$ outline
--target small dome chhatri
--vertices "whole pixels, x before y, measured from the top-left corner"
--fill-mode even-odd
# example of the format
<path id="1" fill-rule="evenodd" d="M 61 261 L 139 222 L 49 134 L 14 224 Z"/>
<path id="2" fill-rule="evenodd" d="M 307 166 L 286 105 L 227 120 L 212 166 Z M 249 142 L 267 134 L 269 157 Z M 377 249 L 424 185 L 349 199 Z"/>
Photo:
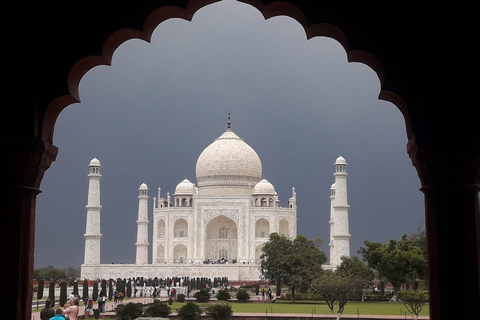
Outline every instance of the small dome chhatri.
<path id="1" fill-rule="evenodd" d="M 347 165 L 345 158 L 344 158 L 341 156 L 340 156 L 336 159 L 335 164 L 336 165 Z"/>
<path id="2" fill-rule="evenodd" d="M 274 187 L 268 180 L 264 179 L 263 178 L 260 182 L 255 185 L 252 195 L 276 195 L 276 193 Z"/>
<path id="3" fill-rule="evenodd" d="M 89 166 L 101 166 L 100 161 L 96 158 L 94 158 L 90 161 Z"/>
<path id="4" fill-rule="evenodd" d="M 187 179 L 182 180 L 177 186 L 175 190 L 175 195 L 193 195 L 194 193 L 194 186 L 192 182 Z"/>

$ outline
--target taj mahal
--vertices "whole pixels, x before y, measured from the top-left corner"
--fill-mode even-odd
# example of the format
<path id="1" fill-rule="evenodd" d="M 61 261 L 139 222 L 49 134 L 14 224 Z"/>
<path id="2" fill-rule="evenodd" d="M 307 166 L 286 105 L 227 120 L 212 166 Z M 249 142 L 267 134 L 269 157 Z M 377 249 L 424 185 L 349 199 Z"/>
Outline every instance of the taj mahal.
<path id="1" fill-rule="evenodd" d="M 160 187 L 150 203 L 149 187 L 143 182 L 138 189 L 138 208 L 136 258 L 135 264 L 100 264 L 101 218 L 100 190 L 101 166 L 99 159 L 93 158 L 88 166 L 88 190 L 84 262 L 81 267 L 81 277 L 90 279 L 103 278 L 146 277 L 227 277 L 231 280 L 242 281 L 260 281 L 259 261 L 263 246 L 273 232 L 291 238 L 297 237 L 297 195 L 294 187 L 286 207 L 281 207 L 279 198 L 273 185 L 263 177 L 260 157 L 245 141 L 232 131 L 229 115 L 226 131 L 205 148 L 198 158 L 196 165 L 196 184 L 184 178 L 176 187 L 175 193 L 162 195 Z M 346 160 L 341 156 L 336 159 L 334 176 L 335 182 L 330 189 L 330 234 L 329 239 L 330 261 L 324 268 L 335 269 L 341 262 L 341 256 L 350 256 L 349 244 Z M 153 230 L 151 237 L 153 244 L 149 243 L 149 229 Z"/>

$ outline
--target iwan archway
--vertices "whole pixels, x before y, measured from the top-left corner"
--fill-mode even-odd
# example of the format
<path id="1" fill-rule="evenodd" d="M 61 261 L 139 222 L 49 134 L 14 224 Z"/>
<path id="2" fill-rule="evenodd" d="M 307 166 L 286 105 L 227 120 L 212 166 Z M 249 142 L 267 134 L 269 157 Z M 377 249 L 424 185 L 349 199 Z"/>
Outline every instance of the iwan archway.
<path id="1" fill-rule="evenodd" d="M 467 61 L 457 46 L 444 46 L 444 38 L 457 39 L 463 35 L 470 39 L 474 38 L 472 27 L 464 25 L 465 9 L 462 5 L 430 8 L 411 7 L 402 3 L 390 3 L 381 7 L 371 4 L 358 3 L 349 5 L 309 1 L 252 1 L 246 1 L 259 9 L 266 18 L 281 14 L 293 17 L 304 27 L 309 37 L 323 35 L 333 37 L 343 44 L 351 61 L 362 61 L 373 67 L 382 81 L 381 98 L 391 101 L 404 113 L 409 142 L 408 152 L 418 172 L 425 196 L 430 275 L 430 299 L 431 319 L 453 319 L 459 316 L 458 306 L 451 303 L 451 296 L 459 287 L 451 278 L 452 251 L 456 254 L 456 261 L 462 261 L 462 273 L 468 281 L 462 282 L 462 316 L 476 318 L 480 312 L 480 238 L 479 223 L 480 139 L 478 129 L 479 110 L 476 106 L 474 93 L 464 89 L 464 82 L 451 80 L 466 78 Z M 29 319 L 31 310 L 35 212 L 35 199 L 39 192 L 43 175 L 57 155 L 57 148 L 52 144 L 55 121 L 60 111 L 70 104 L 79 102 L 78 84 L 83 75 L 95 65 L 109 64 L 113 52 L 123 41 L 135 37 L 147 40 L 158 23 L 173 16 L 190 19 L 195 11 L 211 1 L 171 1 L 141 3 L 97 3 L 94 9 L 82 3 L 66 3 L 61 6 L 47 3 L 39 3 L 29 8 L 39 21 L 29 21 L 39 41 L 32 68 L 37 86 L 34 100 L 20 101 L 14 107 L 6 110 L 12 120 L 2 136 L 2 141 L 5 149 L 6 185 L 2 203 L 7 203 L 7 216 L 2 241 L 9 244 L 4 251 L 10 262 L 5 266 L 8 276 L 5 287 L 16 289 L 6 297 L 6 305 L 17 307 L 7 310 L 6 318 Z M 18 39 L 24 39 L 24 33 L 18 32 Z M 446 30 L 444 16 L 449 18 Z"/>
<path id="2" fill-rule="evenodd" d="M 206 263 L 218 263 L 226 261 L 230 261 L 231 262 L 237 259 L 238 255 L 238 231 L 236 223 L 232 219 L 222 215 L 220 215 L 207 222 L 205 229 L 205 259 Z"/>

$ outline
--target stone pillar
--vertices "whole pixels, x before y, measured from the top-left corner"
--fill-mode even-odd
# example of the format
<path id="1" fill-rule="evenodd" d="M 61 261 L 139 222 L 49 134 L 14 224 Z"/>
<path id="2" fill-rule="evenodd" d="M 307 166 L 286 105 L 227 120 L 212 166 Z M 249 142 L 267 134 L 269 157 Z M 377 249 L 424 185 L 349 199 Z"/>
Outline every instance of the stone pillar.
<path id="1" fill-rule="evenodd" d="M 9 307 L 5 316 L 12 319 L 30 319 L 32 310 L 34 253 L 35 227 L 35 214 L 36 198 L 40 191 L 40 183 L 44 174 L 56 157 L 58 150 L 55 146 L 38 138 L 13 137 L 1 139 L 5 152 L 3 158 L 4 174 L 2 181 L 1 201 L 5 215 L 2 232 L 3 254 L 8 261 L 3 267 L 7 276 L 3 284 L 5 288 L 13 288 L 5 296 L 4 305 Z"/>
<path id="2" fill-rule="evenodd" d="M 424 193 L 426 222 L 429 273 L 430 313 L 430 318 L 438 320 L 457 319 L 474 319 L 480 314 L 480 234 L 479 201 L 480 158 L 468 157 L 462 157 L 460 153 L 444 151 L 435 155 L 431 151 L 418 149 L 415 141 L 411 140 L 409 144 L 409 153 L 413 163 L 417 169 L 422 185 L 421 191 Z M 460 294 L 462 298 L 458 305 L 452 302 L 453 295 Z M 469 275 L 461 281 L 456 281 L 459 274 Z"/>

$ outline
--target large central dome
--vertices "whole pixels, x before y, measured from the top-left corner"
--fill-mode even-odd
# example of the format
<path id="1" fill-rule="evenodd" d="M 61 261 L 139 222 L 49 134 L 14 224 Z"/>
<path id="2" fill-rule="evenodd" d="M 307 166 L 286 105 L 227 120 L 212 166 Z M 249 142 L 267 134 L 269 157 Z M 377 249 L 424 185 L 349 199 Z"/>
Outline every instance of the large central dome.
<path id="1" fill-rule="evenodd" d="M 262 176 L 262 166 L 260 158 L 255 151 L 229 128 L 203 151 L 198 158 L 196 166 L 196 172 L 197 182 L 199 189 L 210 189 L 214 188 L 216 192 L 207 192 L 210 194 L 233 194 L 232 188 L 238 190 L 237 186 L 247 192 L 249 184 L 253 186 L 261 180 Z"/>

